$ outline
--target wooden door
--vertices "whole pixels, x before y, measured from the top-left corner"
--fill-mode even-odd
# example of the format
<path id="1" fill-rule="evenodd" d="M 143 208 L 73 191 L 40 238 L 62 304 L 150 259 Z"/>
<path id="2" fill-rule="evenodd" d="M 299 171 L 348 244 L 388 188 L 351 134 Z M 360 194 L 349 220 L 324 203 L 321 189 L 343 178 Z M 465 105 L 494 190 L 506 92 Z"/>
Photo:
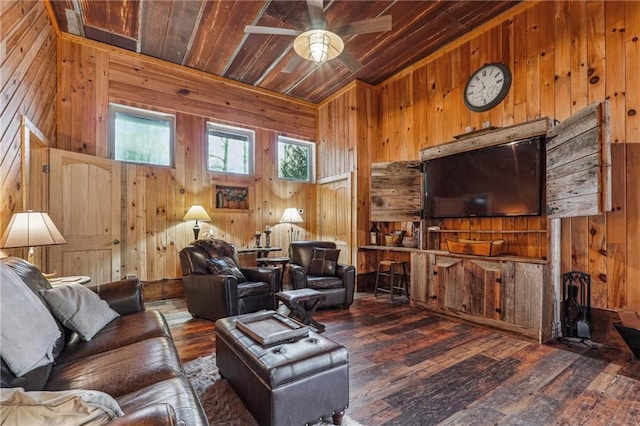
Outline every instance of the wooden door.
<path id="1" fill-rule="evenodd" d="M 60 276 L 81 275 L 90 276 L 93 283 L 103 283 L 121 278 L 121 225 L 121 169 L 119 163 L 112 160 L 55 149 L 50 149 L 50 215 L 69 244 L 54 246 L 50 249 L 50 269 L 56 271 Z"/>
<path id="2" fill-rule="evenodd" d="M 352 252 L 352 216 L 353 212 L 352 203 L 351 174 L 345 174 L 337 176 L 323 179 L 319 181 L 319 198 L 320 202 L 319 211 L 319 225 L 318 240 L 331 241 L 335 242 L 336 246 L 340 251 L 339 263 L 348 264 L 352 264 L 353 257 Z"/>

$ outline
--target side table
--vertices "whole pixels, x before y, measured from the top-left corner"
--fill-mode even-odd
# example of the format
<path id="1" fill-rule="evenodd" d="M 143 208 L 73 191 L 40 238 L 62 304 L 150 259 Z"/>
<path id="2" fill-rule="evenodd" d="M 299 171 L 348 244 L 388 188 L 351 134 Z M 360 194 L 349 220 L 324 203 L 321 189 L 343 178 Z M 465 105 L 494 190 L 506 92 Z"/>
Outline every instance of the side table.
<path id="1" fill-rule="evenodd" d="M 290 259 L 289 257 L 272 257 L 274 258 L 266 257 L 257 258 L 257 266 L 271 266 L 276 267 L 281 269 L 280 281 L 278 291 L 283 291 L 283 281 L 286 265 L 289 263 Z"/>
<path id="2" fill-rule="evenodd" d="M 295 290 L 283 291 L 276 293 L 276 297 L 285 304 L 285 306 L 291 310 L 290 316 L 299 320 L 306 325 L 310 325 L 316 329 L 319 334 L 325 330 L 325 326 L 312 318 L 319 306 L 320 302 L 326 299 L 326 294 L 312 289 L 305 288 Z M 310 308 L 306 308 L 306 301 L 311 304 Z"/>

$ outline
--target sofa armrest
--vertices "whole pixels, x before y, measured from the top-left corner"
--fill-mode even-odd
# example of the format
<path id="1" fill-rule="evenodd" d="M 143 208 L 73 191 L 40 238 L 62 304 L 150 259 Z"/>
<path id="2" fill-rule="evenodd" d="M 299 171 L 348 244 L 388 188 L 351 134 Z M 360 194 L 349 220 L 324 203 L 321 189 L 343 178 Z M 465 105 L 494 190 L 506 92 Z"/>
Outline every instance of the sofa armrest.
<path id="1" fill-rule="evenodd" d="M 249 282 L 269 282 L 272 292 L 275 292 L 279 284 L 279 278 L 280 268 L 251 267 L 245 267 L 240 269 L 243 274 Z"/>
<path id="2" fill-rule="evenodd" d="M 353 302 L 355 287 L 355 275 L 356 277 L 355 268 L 353 265 L 349 265 L 337 264 L 336 269 L 336 276 L 340 277 L 343 282 L 345 289 L 346 294 L 345 307 L 350 306 Z"/>
<path id="3" fill-rule="evenodd" d="M 129 425 L 142 426 L 169 425 L 169 426 L 178 425 L 175 412 L 173 408 L 170 404 L 162 403 L 157 403 L 142 408 L 118 418 L 109 423 L 109 425 L 116 426 L 125 426 Z"/>
<path id="4" fill-rule="evenodd" d="M 302 289 L 307 287 L 307 275 L 303 267 L 299 265 L 295 264 L 289 264 L 289 273 L 290 283 L 293 289 Z"/>
<path id="5" fill-rule="evenodd" d="M 213 320 L 222 317 L 233 316 L 238 314 L 238 298 L 237 279 L 231 275 L 191 274 L 183 277 L 183 283 L 186 301 L 189 312 L 196 316 L 202 317 Z"/>
<path id="6" fill-rule="evenodd" d="M 143 311 L 145 310 L 141 282 L 136 278 L 132 278 L 103 284 L 88 284 L 87 287 L 94 291 L 103 299 L 117 312 L 122 315 Z"/>

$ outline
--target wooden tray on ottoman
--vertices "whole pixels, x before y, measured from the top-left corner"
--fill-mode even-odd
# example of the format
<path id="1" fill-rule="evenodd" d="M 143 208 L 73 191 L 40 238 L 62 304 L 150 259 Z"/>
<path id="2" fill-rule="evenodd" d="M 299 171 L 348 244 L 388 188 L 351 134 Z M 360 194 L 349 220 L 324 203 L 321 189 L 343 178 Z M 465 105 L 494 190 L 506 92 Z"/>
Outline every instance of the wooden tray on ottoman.
<path id="1" fill-rule="evenodd" d="M 485 241 L 462 239 L 458 239 L 457 241 L 451 240 L 447 240 L 448 251 L 451 253 L 485 256 L 498 256 L 502 254 L 502 249 L 504 245 L 504 240 L 489 240 Z"/>
<path id="2" fill-rule="evenodd" d="M 309 331 L 306 326 L 288 317 L 282 315 L 276 312 L 266 312 L 262 315 L 258 315 L 248 319 L 237 320 L 236 327 L 251 337 L 259 343 L 263 345 L 268 345 L 299 338 L 307 336 Z"/>

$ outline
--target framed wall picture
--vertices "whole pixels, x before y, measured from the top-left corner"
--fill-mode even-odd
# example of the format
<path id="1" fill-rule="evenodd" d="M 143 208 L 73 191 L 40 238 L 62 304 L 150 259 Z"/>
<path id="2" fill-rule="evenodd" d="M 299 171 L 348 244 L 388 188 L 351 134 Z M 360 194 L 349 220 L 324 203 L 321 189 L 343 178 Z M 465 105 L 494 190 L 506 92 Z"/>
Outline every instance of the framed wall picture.
<path id="1" fill-rule="evenodd" d="M 237 186 L 225 184 L 214 184 L 213 203 L 216 209 L 229 210 L 240 210 L 249 211 L 251 204 L 250 200 L 251 192 L 251 188 L 248 186 Z"/>

